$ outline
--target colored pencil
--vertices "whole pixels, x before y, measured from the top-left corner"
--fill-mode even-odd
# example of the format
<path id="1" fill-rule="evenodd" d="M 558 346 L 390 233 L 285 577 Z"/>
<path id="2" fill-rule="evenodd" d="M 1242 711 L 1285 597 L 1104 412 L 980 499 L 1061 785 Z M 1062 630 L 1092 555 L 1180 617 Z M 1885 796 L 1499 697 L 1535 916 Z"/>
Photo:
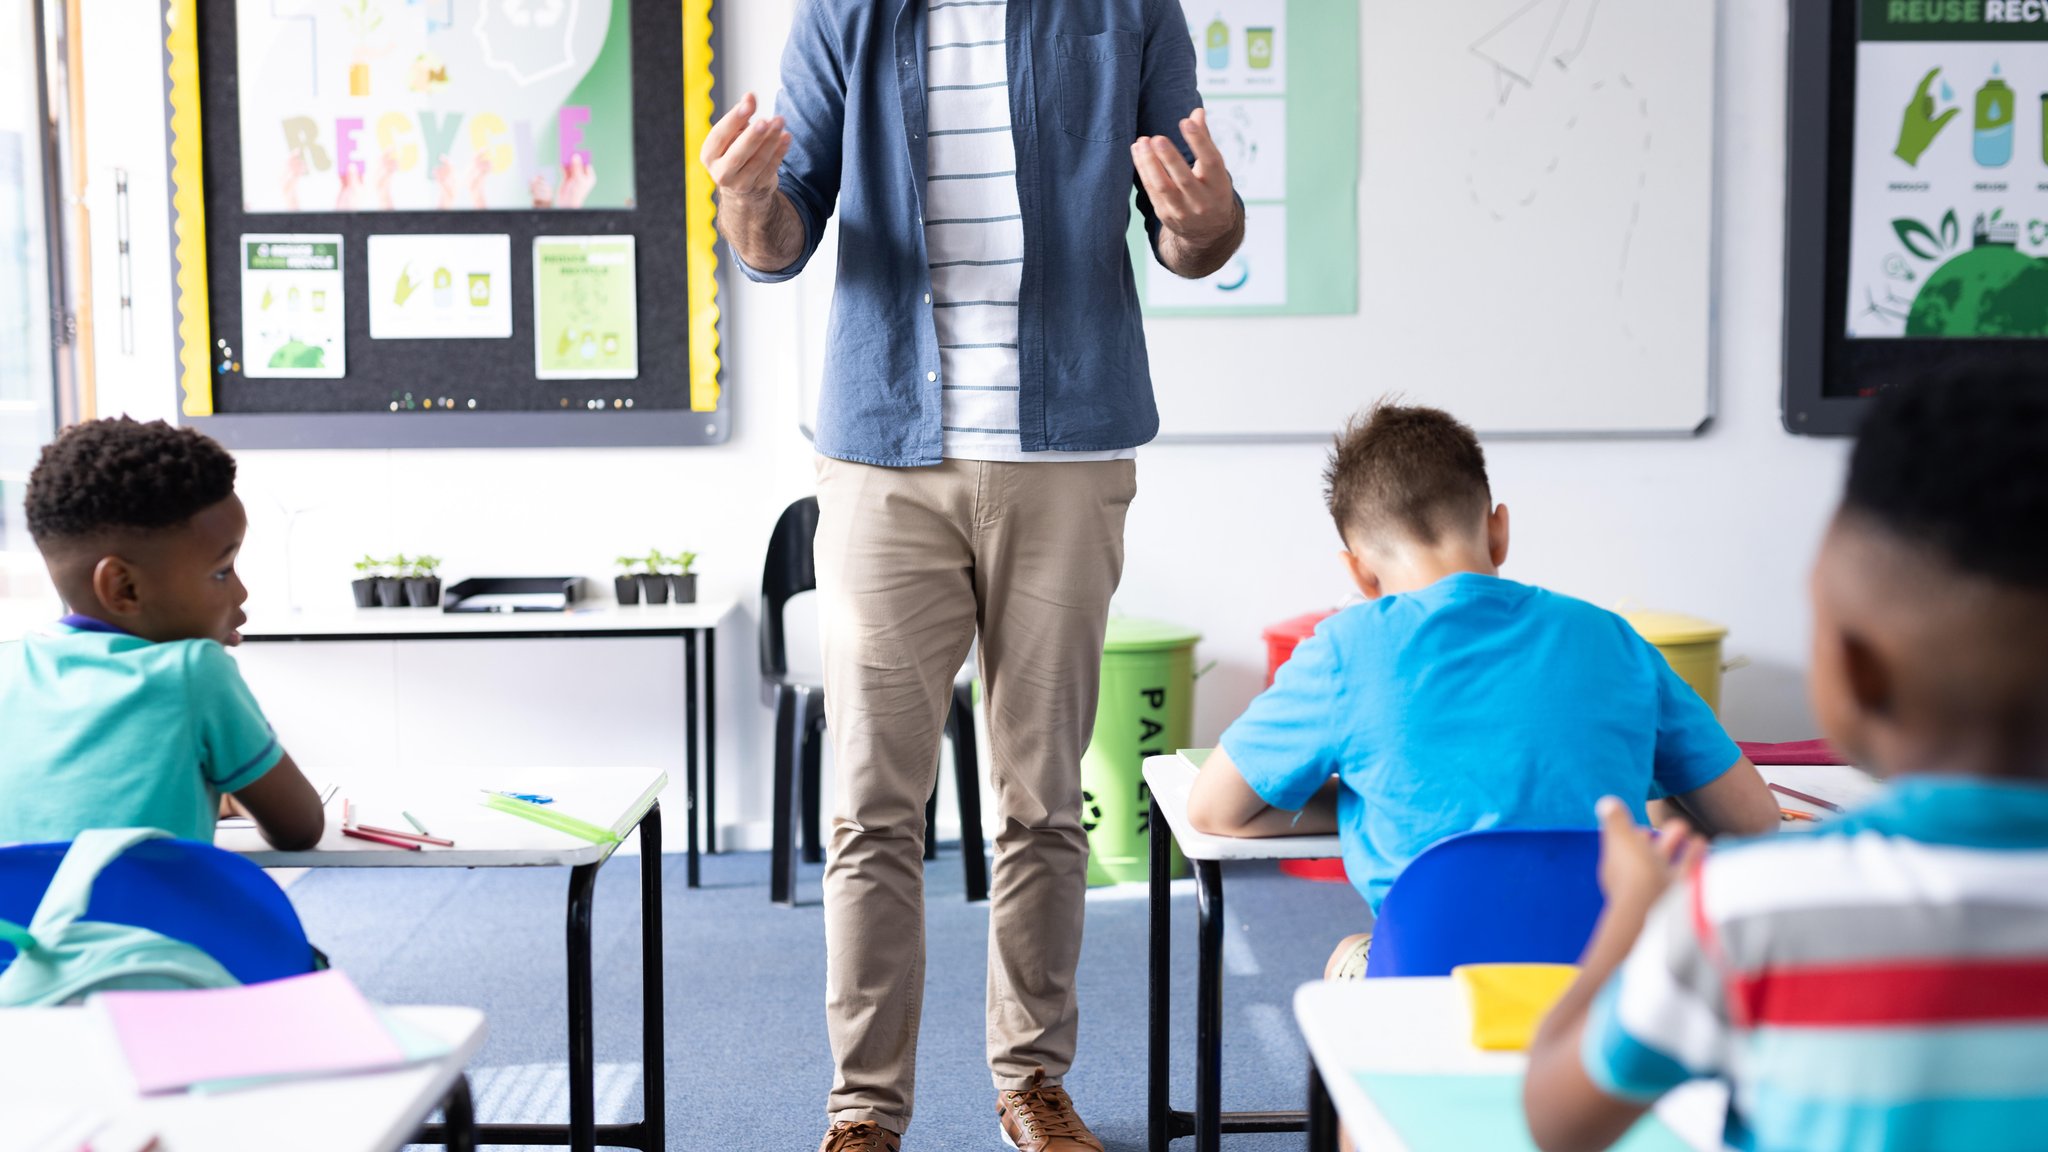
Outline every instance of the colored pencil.
<path id="1" fill-rule="evenodd" d="M 1839 813 L 1845 811 L 1841 806 L 1821 798 L 1774 783 L 1769 783 L 1768 787 L 1772 790 L 1784 795 L 1825 809 L 1829 811 Z"/>
<path id="2" fill-rule="evenodd" d="M 410 851 L 420 851 L 424 848 L 420 843 L 367 831 L 351 826 L 346 826 L 342 829 L 344 836 L 375 842 Z"/>
<path id="3" fill-rule="evenodd" d="M 431 836 L 431 833 L 418 818 L 408 811 L 402 811 L 401 815 L 421 836 Z"/>
<path id="4" fill-rule="evenodd" d="M 453 847 L 455 842 L 451 840 L 399 830 L 370 825 L 356 825 L 359 830 L 421 843 L 445 847 Z"/>

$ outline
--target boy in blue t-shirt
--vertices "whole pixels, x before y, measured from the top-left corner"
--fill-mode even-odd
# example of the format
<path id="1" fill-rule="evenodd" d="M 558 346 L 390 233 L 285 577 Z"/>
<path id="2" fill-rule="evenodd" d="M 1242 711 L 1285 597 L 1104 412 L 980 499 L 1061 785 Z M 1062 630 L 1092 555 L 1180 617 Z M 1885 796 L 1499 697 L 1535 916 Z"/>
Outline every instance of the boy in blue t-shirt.
<path id="1" fill-rule="evenodd" d="M 1761 834 L 1777 828 L 1779 808 L 1758 774 L 1723 731 L 1709 707 L 1622 618 L 1580 601 L 1499 578 L 1509 539 L 1508 510 L 1493 504 L 1481 447 L 1471 430 L 1441 410 L 1380 404 L 1340 435 L 1326 471 L 1329 506 L 1345 545 L 1344 560 L 1366 601 L 1327 619 L 1279 671 L 1275 681 L 1226 732 L 1193 787 L 1188 818 L 1201 831 L 1239 837 L 1340 832 L 1347 873 L 1375 913 L 1398 874 L 1426 848 L 1454 834 L 1493 828 L 1593 827 L 1593 804 L 1604 795 L 1628 796 L 1639 821 L 1651 796 L 1666 796 L 1707 833 Z M 1326 971 L 1331 976 L 1362 976 L 1369 935 L 1345 940 Z"/>
<path id="2" fill-rule="evenodd" d="M 218 444 L 197 432 L 122 417 L 75 425 L 44 450 L 25 494 L 29 529 L 70 612 L 53 630 L 0 648 L 0 843 L 68 841 L 89 828 L 158 827 L 180 838 L 211 841 L 223 794 L 232 794 L 273 846 L 293 850 L 317 844 L 325 825 L 319 797 L 284 752 L 223 645 L 238 644 L 246 592 L 233 567 L 248 521 L 234 490 L 235 462 Z"/>

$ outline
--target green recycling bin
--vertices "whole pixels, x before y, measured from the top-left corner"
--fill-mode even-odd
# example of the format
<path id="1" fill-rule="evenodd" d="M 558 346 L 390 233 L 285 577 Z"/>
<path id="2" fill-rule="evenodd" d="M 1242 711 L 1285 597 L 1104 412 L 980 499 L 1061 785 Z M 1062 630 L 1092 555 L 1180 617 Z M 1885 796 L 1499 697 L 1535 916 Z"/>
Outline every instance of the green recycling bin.
<path id="1" fill-rule="evenodd" d="M 1115 617 L 1108 620 L 1094 733 L 1082 762 L 1084 824 L 1090 840 L 1089 886 L 1146 880 L 1149 876 L 1149 794 L 1141 772 L 1146 757 L 1175 753 L 1191 743 L 1195 647 L 1201 634 L 1177 625 L 1145 619 Z M 1172 875 L 1185 875 L 1188 867 L 1176 844 L 1173 850 Z"/>

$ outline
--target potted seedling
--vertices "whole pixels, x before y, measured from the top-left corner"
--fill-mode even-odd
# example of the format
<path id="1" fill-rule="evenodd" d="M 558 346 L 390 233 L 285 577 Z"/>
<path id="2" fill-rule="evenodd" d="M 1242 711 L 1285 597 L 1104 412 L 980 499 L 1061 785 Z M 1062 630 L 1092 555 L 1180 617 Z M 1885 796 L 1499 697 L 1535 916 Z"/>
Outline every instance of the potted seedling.
<path id="1" fill-rule="evenodd" d="M 381 562 L 376 580 L 376 590 L 379 606 L 389 608 L 403 607 L 405 603 L 405 591 L 402 577 L 408 569 L 409 559 L 403 554 L 399 554 L 388 560 Z"/>
<path id="2" fill-rule="evenodd" d="M 698 555 L 693 552 L 685 551 L 665 557 L 666 564 L 672 569 L 668 576 L 671 587 L 673 601 L 678 604 L 691 604 L 696 602 L 697 577 L 692 568 Z"/>
<path id="3" fill-rule="evenodd" d="M 668 579 L 659 569 L 665 559 L 659 551 L 651 550 L 640 562 L 646 571 L 636 574 L 642 599 L 649 605 L 668 603 L 670 590 Z"/>
<path id="4" fill-rule="evenodd" d="M 616 601 L 620 606 L 637 605 L 640 600 L 640 586 L 633 570 L 642 564 L 642 558 L 630 556 L 615 557 L 615 563 L 621 572 L 614 577 L 615 597 Z"/>
<path id="5" fill-rule="evenodd" d="M 377 576 L 382 567 L 381 562 L 366 554 L 352 566 L 360 575 L 350 583 L 356 608 L 372 608 L 377 606 Z"/>
<path id="6" fill-rule="evenodd" d="M 443 581 L 438 577 L 438 567 L 441 562 L 440 558 L 425 554 L 413 557 L 404 575 L 403 583 L 407 602 L 414 608 L 433 608 L 439 606 Z"/>

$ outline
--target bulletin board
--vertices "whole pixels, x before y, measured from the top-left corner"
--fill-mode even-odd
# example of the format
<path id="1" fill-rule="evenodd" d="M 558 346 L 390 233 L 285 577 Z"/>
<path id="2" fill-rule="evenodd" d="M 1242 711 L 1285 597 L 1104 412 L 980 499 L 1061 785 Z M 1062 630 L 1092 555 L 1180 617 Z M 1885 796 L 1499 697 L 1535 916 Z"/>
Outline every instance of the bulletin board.
<path id="1" fill-rule="evenodd" d="M 1789 432 L 1822 435 L 1852 434 L 1870 398 L 1892 381 L 1951 372 L 1963 362 L 2006 370 L 2036 370 L 2048 356 L 2048 5 L 2035 0 L 1824 0 L 1793 5 L 1790 30 L 1786 352 L 1783 418 Z"/>
<path id="2" fill-rule="evenodd" d="M 315 448 L 715 444 L 731 436 L 730 400 L 721 385 L 720 278 L 709 177 L 695 160 L 713 116 L 716 29 L 709 0 L 167 0 L 165 16 L 181 413 L 230 446 Z"/>

